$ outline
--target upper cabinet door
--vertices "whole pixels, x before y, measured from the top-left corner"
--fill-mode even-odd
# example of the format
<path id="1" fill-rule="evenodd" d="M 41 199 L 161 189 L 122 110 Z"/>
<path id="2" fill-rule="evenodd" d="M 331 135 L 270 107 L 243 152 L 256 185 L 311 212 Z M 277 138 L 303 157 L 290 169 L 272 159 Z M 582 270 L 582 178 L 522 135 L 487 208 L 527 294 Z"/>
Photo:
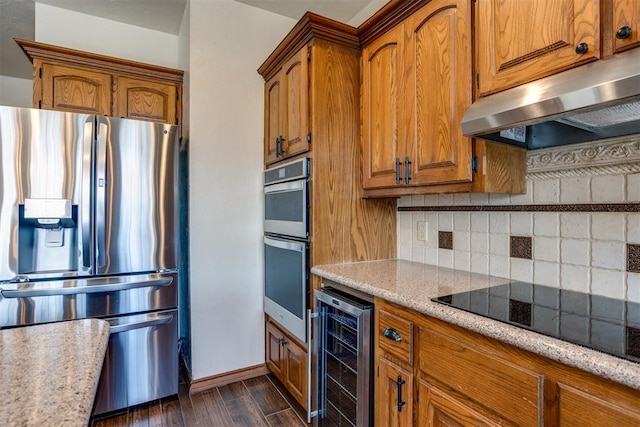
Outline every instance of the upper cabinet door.
<path id="1" fill-rule="evenodd" d="M 278 73 L 265 83 L 265 100 L 264 111 L 265 109 L 264 135 L 265 163 L 269 164 L 279 160 L 280 152 L 280 139 L 283 133 L 283 102 L 284 98 L 283 94 L 282 73 Z"/>
<path id="2" fill-rule="evenodd" d="M 308 139 L 309 131 L 309 69 L 308 48 L 304 47 L 282 67 L 282 80 L 284 91 L 284 136 L 283 149 L 285 157 L 289 157 L 309 150 L 309 143 Z"/>
<path id="3" fill-rule="evenodd" d="M 471 23 L 470 1 L 464 0 L 433 0 L 414 14 L 405 25 L 406 45 L 405 53 L 407 71 L 404 78 L 408 81 L 409 102 L 402 104 L 406 109 L 403 122 L 408 124 L 409 132 L 401 138 L 407 141 L 407 155 L 411 163 L 404 166 L 411 171 L 409 183 L 415 185 L 471 181 L 471 140 L 462 135 L 461 120 L 464 113 L 471 103 L 472 90 Z"/>
<path id="4" fill-rule="evenodd" d="M 640 38 L 639 34 L 640 28 L 640 0 L 614 0 L 613 25 L 614 51 L 617 52 L 640 45 Z"/>
<path id="5" fill-rule="evenodd" d="M 177 88 L 175 84 L 136 79 L 125 77 L 118 77 L 117 83 L 115 116 L 134 119 L 177 124 L 176 108 Z"/>
<path id="6" fill-rule="evenodd" d="M 374 188 L 395 186 L 399 177 L 399 162 L 404 161 L 405 139 L 399 137 L 399 127 L 401 123 L 399 118 L 403 87 L 407 76 L 403 75 L 403 59 L 402 26 L 398 26 L 380 37 L 362 50 L 362 91 L 361 96 L 363 156 L 363 188 Z M 406 133 L 407 129 L 402 130 Z"/>
<path id="7" fill-rule="evenodd" d="M 600 35 L 600 0 L 477 0 L 476 47 L 479 95 L 482 95 L 502 90 L 549 75 L 601 57 Z"/>
<path id="8" fill-rule="evenodd" d="M 36 77 L 33 81 L 42 85 L 42 96 L 40 105 L 35 99 L 40 95 L 40 91 L 34 89 L 34 106 L 46 109 L 52 109 L 66 111 L 80 112 L 92 114 L 107 115 L 111 114 L 111 106 L 112 80 L 111 75 L 91 70 L 71 67 L 57 64 L 42 63 L 42 78 L 40 82 Z"/>

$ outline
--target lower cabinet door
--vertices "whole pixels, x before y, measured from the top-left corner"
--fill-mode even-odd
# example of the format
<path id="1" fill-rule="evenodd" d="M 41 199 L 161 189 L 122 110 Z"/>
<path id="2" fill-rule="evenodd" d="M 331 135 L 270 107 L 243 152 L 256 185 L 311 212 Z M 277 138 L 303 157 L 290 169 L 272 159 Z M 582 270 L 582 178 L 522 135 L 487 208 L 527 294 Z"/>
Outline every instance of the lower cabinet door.
<path id="1" fill-rule="evenodd" d="M 617 402 L 614 393 L 610 393 L 612 398 L 610 400 L 591 393 L 586 392 L 569 385 L 560 383 L 558 390 L 558 399 L 559 425 L 564 426 L 621 426 L 635 427 L 640 426 L 640 414 L 637 406 L 629 408 L 621 405 L 622 402 Z M 602 389 L 597 391 L 602 393 Z"/>
<path id="2" fill-rule="evenodd" d="M 177 309 L 143 314 L 117 317 L 106 319 L 111 325 L 109 342 L 97 391 L 93 411 L 93 415 L 109 412 L 176 394 L 178 390 Z"/>
<path id="3" fill-rule="evenodd" d="M 266 325 L 266 362 L 267 366 L 274 374 L 278 378 L 283 382 L 284 372 L 284 364 L 282 345 L 284 339 L 284 335 L 274 324 L 267 320 Z"/>
<path id="4" fill-rule="evenodd" d="M 497 426 L 497 425 L 477 412 L 461 403 L 437 388 L 433 387 L 421 380 L 418 386 L 418 426 L 445 426 L 452 427 L 481 426 Z"/>
<path id="5" fill-rule="evenodd" d="M 375 425 L 379 427 L 405 427 L 412 426 L 413 412 L 413 375 L 404 369 L 395 365 L 383 358 L 378 358 L 375 386 Z"/>
<path id="6" fill-rule="evenodd" d="M 307 396 L 308 392 L 307 381 L 307 352 L 299 347 L 293 341 L 289 341 L 284 344 L 284 352 L 285 362 L 287 366 L 286 371 L 286 387 L 303 408 L 307 410 Z"/>

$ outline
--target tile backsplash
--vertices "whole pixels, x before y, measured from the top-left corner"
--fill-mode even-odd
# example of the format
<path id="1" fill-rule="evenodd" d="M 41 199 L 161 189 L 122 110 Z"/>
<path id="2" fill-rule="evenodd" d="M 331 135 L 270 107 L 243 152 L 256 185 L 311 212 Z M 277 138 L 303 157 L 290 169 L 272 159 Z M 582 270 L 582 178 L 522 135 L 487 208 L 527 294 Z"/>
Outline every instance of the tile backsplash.
<path id="1" fill-rule="evenodd" d="M 571 210 L 571 205 L 597 204 L 604 208 L 608 204 L 640 204 L 640 172 L 614 175 L 578 176 L 527 180 L 527 193 L 520 195 L 490 194 L 447 194 L 427 196 L 409 196 L 398 199 L 398 207 L 425 207 L 424 211 L 399 211 L 397 216 L 398 258 L 501 277 L 640 302 L 640 213 L 598 209 L 594 212 L 568 211 L 549 209 L 539 205 L 564 205 Z M 426 222 L 426 241 L 418 240 L 418 221 Z M 504 212 L 481 208 L 495 206 L 507 207 Z M 429 207 L 451 207 L 443 210 L 430 210 Z M 455 206 L 466 207 L 457 211 Z"/>

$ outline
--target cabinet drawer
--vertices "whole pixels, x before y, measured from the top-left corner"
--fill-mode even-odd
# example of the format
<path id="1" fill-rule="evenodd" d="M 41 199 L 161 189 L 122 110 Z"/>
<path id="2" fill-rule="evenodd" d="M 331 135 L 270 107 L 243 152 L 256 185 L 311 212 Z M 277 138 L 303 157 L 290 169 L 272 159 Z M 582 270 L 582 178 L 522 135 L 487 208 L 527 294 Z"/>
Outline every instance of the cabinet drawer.
<path id="1" fill-rule="evenodd" d="M 538 424 L 541 412 L 544 380 L 543 376 L 467 345 L 457 339 L 419 327 L 419 370 L 429 377 L 465 396 L 470 400 L 486 408 L 490 408 L 510 424 L 534 426 Z"/>
<path id="2" fill-rule="evenodd" d="M 413 345 L 413 322 L 412 322 L 382 309 L 378 311 L 378 348 L 385 354 L 410 365 L 413 363 L 412 351 Z"/>

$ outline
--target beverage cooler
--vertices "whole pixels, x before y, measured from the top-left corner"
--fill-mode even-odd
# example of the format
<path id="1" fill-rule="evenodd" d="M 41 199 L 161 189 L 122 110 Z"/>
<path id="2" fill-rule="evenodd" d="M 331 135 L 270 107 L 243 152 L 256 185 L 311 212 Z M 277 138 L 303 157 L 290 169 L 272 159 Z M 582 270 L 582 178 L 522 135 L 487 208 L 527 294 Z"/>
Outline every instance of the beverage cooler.
<path id="1" fill-rule="evenodd" d="M 347 426 L 360 427 L 373 425 L 373 415 L 372 334 L 373 304 L 329 287 L 314 292 L 314 303 L 315 334 L 313 355 L 316 374 L 315 413 L 314 426 Z"/>

